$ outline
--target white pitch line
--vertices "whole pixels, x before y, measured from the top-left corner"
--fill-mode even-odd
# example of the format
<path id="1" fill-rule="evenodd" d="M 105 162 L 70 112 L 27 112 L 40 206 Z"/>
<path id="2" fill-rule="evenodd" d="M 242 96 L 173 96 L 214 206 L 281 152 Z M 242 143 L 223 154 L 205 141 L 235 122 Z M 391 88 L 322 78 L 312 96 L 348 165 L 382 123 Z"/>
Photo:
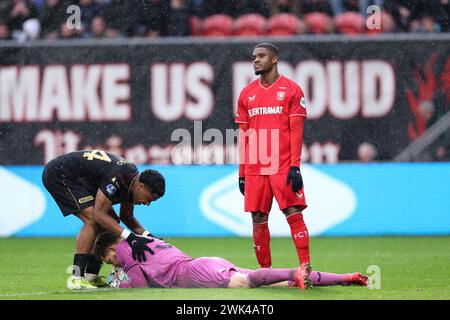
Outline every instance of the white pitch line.
<path id="1" fill-rule="evenodd" d="M 28 293 L 22 293 L 4 294 L 0 294 L 0 298 L 3 297 L 12 297 L 29 296 L 42 295 L 59 294 L 64 292 L 30 292 Z"/>
<path id="2" fill-rule="evenodd" d="M 18 293 L 4 294 L 0 294 L 0 298 L 14 297 L 29 296 L 46 295 L 67 294 L 75 294 L 91 292 L 108 291 L 113 290 L 109 288 L 103 288 L 101 289 L 91 289 L 75 291 L 65 291 L 45 292 L 38 292 Z"/>

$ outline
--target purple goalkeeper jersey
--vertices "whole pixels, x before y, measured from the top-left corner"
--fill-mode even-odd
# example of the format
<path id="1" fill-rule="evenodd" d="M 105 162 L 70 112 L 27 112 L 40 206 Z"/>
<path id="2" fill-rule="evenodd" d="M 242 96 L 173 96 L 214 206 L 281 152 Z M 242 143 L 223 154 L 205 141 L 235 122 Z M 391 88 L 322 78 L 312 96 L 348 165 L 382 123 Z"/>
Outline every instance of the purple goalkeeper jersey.
<path id="1" fill-rule="evenodd" d="M 158 239 L 153 239 L 156 241 L 146 244 L 156 253 L 153 255 L 146 251 L 147 262 L 140 262 L 133 260 L 130 245 L 124 240 L 117 245 L 116 254 L 122 267 L 127 274 L 130 280 L 129 282 L 122 282 L 120 287 L 172 287 L 176 281 L 179 268 L 187 261 L 193 259 L 175 247 L 165 242 Z"/>
<path id="2" fill-rule="evenodd" d="M 194 259 L 184 253 L 175 247 L 161 240 L 154 238 L 155 241 L 147 244 L 154 252 L 154 256 L 146 251 L 147 262 L 140 262 L 133 260 L 130 245 L 124 240 L 117 245 L 116 254 L 122 267 L 129 277 L 129 281 L 122 281 L 119 288 L 159 287 L 168 288 L 222 288 L 227 287 L 233 272 L 236 271 L 247 274 L 250 270 L 238 268 L 230 262 L 222 258 L 214 257 L 205 257 Z"/>

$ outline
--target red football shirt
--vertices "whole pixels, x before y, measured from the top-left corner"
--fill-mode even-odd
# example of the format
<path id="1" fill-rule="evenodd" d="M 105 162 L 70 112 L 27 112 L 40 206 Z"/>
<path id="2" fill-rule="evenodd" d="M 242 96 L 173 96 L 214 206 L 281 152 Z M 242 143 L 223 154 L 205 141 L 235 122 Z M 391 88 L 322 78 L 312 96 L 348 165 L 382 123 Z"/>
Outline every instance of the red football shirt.
<path id="1" fill-rule="evenodd" d="M 290 165 L 290 141 L 289 118 L 292 116 L 307 116 L 304 94 L 301 88 L 293 81 L 281 75 L 272 85 L 265 87 L 260 83 L 259 79 L 255 80 L 243 89 L 239 97 L 237 114 L 235 118 L 236 123 L 249 123 L 248 137 L 248 141 L 245 152 L 245 174 L 250 175 L 270 175 L 288 173 Z"/>

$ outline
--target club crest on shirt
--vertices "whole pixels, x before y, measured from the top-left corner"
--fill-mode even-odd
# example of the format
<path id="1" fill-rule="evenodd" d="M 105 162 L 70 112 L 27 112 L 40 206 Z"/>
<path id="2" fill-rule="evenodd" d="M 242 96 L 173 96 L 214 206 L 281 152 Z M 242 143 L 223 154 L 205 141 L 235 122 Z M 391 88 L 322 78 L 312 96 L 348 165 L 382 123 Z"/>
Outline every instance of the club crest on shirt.
<path id="1" fill-rule="evenodd" d="M 277 100 L 280 101 L 284 100 L 285 96 L 285 92 L 284 91 L 281 91 L 277 92 Z"/>
<path id="2" fill-rule="evenodd" d="M 114 195 L 117 189 L 116 188 L 116 187 L 111 184 L 110 184 L 106 186 L 106 190 L 109 195 Z"/>

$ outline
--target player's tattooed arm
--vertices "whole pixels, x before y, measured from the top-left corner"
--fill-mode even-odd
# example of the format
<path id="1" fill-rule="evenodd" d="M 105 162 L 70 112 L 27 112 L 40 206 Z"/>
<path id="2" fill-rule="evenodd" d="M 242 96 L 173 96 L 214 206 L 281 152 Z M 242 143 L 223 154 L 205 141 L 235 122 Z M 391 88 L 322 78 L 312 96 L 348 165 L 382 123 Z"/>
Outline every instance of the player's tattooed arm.
<path id="1" fill-rule="evenodd" d="M 123 230 L 123 229 L 115 219 L 109 215 L 112 208 L 112 203 L 104 194 L 101 190 L 98 190 L 95 200 L 93 215 L 94 221 L 104 228 L 118 236 L 120 236 Z"/>
<path id="2" fill-rule="evenodd" d="M 134 206 L 133 204 L 128 202 L 123 202 L 125 203 L 121 203 L 120 210 L 120 220 L 131 230 L 135 233 L 140 235 L 144 233 L 145 229 L 139 222 L 136 218 L 133 213 L 134 211 Z"/>

